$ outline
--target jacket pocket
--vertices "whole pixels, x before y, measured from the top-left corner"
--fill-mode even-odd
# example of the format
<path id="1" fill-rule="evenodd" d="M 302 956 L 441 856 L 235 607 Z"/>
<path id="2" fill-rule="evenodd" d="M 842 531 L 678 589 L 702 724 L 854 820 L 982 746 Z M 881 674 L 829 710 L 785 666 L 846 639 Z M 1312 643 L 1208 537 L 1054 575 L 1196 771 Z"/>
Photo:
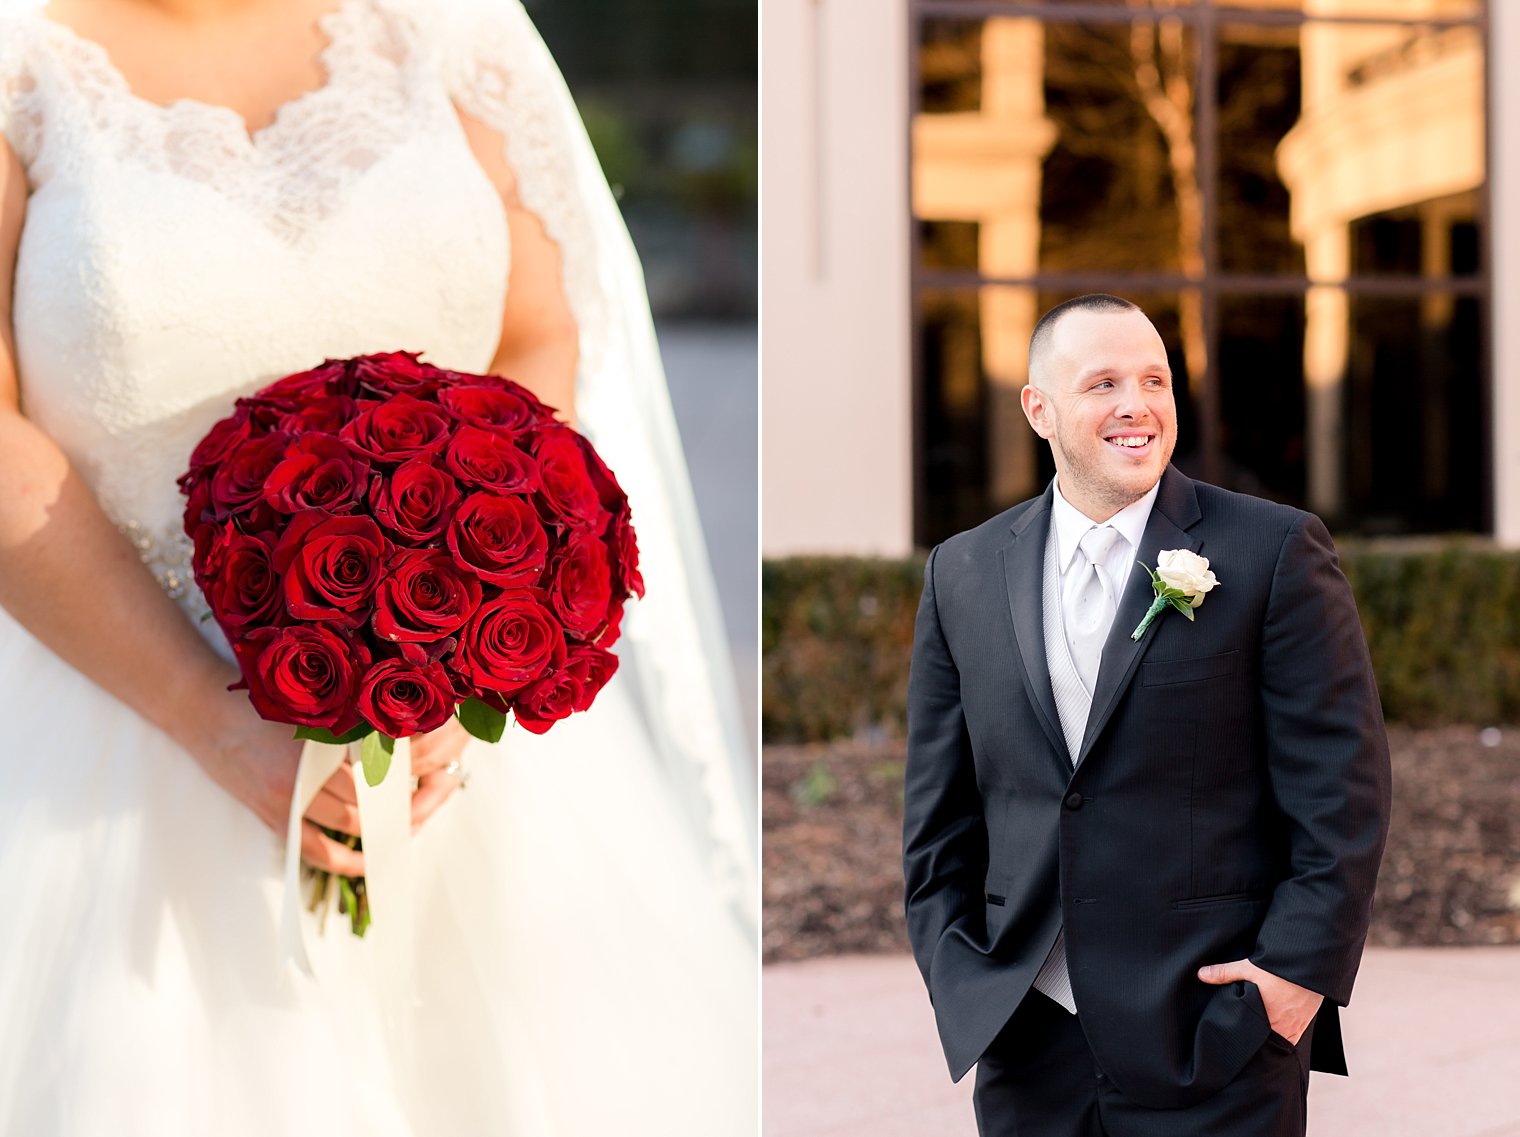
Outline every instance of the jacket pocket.
<path id="1" fill-rule="evenodd" d="M 1004 874 L 993 872 L 989 872 L 984 879 L 984 899 L 987 906 L 1004 907 L 1009 889 L 1009 878 Z"/>
<path id="2" fill-rule="evenodd" d="M 1258 889 L 1254 890 L 1181 899 L 1173 902 L 1173 909 L 1206 908 L 1221 905 L 1248 903 L 1266 903 L 1270 898 L 1270 890 Z"/>
<path id="3" fill-rule="evenodd" d="M 1141 666 L 1141 682 L 1143 686 L 1154 686 L 1202 681 L 1230 674 L 1237 669 L 1240 652 L 1236 649 L 1225 653 L 1204 657 L 1143 662 Z"/>

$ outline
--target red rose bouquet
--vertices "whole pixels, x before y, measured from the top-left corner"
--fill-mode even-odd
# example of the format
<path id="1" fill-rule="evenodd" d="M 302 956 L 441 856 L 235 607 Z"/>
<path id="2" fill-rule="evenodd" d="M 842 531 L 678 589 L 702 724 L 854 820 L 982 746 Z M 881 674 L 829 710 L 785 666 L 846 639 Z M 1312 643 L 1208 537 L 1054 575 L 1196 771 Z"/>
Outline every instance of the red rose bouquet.
<path id="1" fill-rule="evenodd" d="M 590 704 L 618 666 L 610 652 L 627 598 L 644 592 L 627 498 L 591 445 L 522 386 L 498 377 L 451 372 L 423 363 L 412 353 L 393 353 L 337 361 L 279 380 L 236 405 L 198 444 L 178 485 L 188 497 L 183 526 L 194 544 L 194 576 L 234 652 L 253 705 L 262 717 L 298 726 L 297 737 L 338 745 L 362 740 L 359 758 L 370 786 L 383 779 L 397 738 L 434 730 L 455 714 L 472 735 L 494 742 L 501 737 L 508 713 L 535 734 Z M 342 893 L 358 932 L 362 882 L 347 882 Z"/>

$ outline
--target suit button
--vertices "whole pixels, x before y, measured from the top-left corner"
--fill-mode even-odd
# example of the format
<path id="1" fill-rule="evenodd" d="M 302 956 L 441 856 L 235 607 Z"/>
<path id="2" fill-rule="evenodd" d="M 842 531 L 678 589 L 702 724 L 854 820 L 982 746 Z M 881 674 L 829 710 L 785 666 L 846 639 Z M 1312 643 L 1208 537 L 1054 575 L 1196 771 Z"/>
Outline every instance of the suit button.
<path id="1" fill-rule="evenodd" d="M 1071 810 L 1076 810 L 1081 808 L 1084 799 L 1081 794 L 1076 791 L 1067 796 L 1064 803 L 1066 807 Z"/>

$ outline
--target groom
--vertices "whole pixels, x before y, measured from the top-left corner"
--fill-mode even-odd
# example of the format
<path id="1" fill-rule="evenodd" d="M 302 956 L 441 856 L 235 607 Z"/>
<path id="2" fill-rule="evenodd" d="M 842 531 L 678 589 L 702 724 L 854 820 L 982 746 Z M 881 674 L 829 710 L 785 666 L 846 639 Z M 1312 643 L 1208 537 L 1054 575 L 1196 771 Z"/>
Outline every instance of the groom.
<path id="1" fill-rule="evenodd" d="M 1168 465 L 1177 436 L 1172 381 L 1161 337 L 1137 306 L 1113 296 L 1088 295 L 1053 308 L 1034 329 L 1023 407 L 1034 430 L 1051 445 L 1058 477 L 1045 493 L 937 546 L 927 561 L 910 675 L 904 854 L 909 932 L 955 1080 L 976 1064 L 975 1110 L 982 1137 L 1302 1137 L 1309 1068 L 1345 1073 L 1337 1012 L 1349 999 L 1365 936 L 1389 812 L 1390 764 L 1378 697 L 1355 606 L 1326 529 L 1313 515 L 1192 481 Z M 1166 552 L 1194 620 L 1169 606 L 1133 639 L 1156 594 L 1149 571 Z"/>

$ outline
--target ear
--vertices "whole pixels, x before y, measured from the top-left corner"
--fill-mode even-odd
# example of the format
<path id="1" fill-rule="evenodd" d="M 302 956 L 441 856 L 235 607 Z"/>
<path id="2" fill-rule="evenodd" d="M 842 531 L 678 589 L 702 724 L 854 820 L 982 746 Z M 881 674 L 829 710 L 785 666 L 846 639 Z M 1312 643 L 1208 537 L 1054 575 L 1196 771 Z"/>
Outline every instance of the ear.
<path id="1" fill-rule="evenodd" d="M 1021 406 L 1032 428 L 1039 437 L 1049 440 L 1054 434 L 1054 424 L 1052 412 L 1046 394 L 1031 383 L 1026 383 L 1021 392 Z"/>

